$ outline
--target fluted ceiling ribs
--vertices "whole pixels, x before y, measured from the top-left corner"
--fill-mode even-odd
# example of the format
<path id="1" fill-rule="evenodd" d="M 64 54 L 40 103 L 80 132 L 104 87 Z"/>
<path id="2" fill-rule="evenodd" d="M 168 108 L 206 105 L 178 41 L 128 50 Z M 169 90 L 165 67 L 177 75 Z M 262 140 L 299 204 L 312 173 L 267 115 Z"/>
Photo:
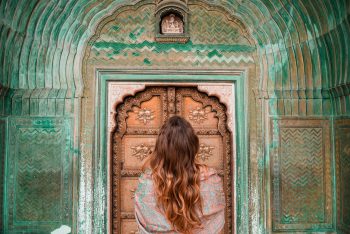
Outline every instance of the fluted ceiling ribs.
<path id="1" fill-rule="evenodd" d="M 350 49 L 349 41 L 350 27 L 350 0 L 313 0 L 309 1 L 299 0 L 232 0 L 226 1 L 210 0 L 208 4 L 224 8 L 242 21 L 251 35 L 256 40 L 258 51 L 259 64 L 261 72 L 259 84 L 261 91 L 269 96 L 303 98 L 322 97 L 322 91 L 350 83 L 349 59 Z M 83 87 L 82 66 L 85 46 L 100 21 L 123 5 L 136 3 L 140 1 L 82 0 L 58 0 L 54 1 L 40 0 L 6 0 L 0 2 L 0 83 L 3 88 L 30 90 L 37 90 L 43 95 L 53 93 L 67 97 L 81 96 Z M 196 1 L 189 1 L 190 5 Z"/>

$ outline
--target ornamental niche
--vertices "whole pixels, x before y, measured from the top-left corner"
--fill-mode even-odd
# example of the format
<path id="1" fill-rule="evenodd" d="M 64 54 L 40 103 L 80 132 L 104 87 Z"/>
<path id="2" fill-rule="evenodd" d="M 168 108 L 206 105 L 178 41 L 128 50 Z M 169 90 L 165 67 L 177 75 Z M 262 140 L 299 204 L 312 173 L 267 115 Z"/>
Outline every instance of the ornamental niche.
<path id="1" fill-rule="evenodd" d="M 188 17 L 188 12 L 187 1 L 175 0 L 170 1 L 166 0 L 161 0 L 156 2 L 156 35 L 155 37 L 156 41 L 166 43 L 185 43 L 189 40 Z"/>

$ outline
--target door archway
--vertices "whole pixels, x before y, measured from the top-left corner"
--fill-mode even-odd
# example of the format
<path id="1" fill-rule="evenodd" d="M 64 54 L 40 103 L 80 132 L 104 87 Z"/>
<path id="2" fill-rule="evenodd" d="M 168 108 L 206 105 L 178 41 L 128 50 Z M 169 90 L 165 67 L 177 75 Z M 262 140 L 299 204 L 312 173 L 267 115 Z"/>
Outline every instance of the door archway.
<path id="1" fill-rule="evenodd" d="M 226 218 L 225 227 L 225 233 L 231 233 L 233 220 L 231 207 L 233 207 L 232 188 L 233 181 L 232 162 L 232 138 L 231 133 L 227 125 L 227 118 L 225 105 L 221 103 L 217 97 L 209 96 L 205 93 L 201 92 L 195 87 L 166 86 L 150 86 L 132 96 L 126 97 L 116 108 L 116 121 L 111 148 L 112 152 L 111 157 L 111 188 L 112 200 L 111 204 L 112 220 L 112 233 L 132 233 L 137 230 L 136 224 L 134 220 L 134 214 L 132 198 L 138 182 L 138 177 L 141 173 L 141 169 L 142 165 L 153 149 L 159 129 L 166 120 L 173 115 L 179 115 L 184 117 L 191 123 L 200 139 L 200 151 L 197 158 L 202 162 L 216 169 L 223 178 L 227 206 L 225 214 Z"/>

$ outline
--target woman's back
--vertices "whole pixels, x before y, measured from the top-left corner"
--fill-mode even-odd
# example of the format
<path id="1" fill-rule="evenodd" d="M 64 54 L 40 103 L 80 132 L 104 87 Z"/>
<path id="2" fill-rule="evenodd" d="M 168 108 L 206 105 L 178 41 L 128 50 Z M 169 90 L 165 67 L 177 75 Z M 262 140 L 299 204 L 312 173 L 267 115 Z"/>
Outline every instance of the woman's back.
<path id="1" fill-rule="evenodd" d="M 193 230 L 193 233 L 199 234 L 200 233 L 208 233 L 213 234 L 218 233 L 223 229 L 225 217 L 225 201 L 221 178 L 217 174 L 215 170 L 211 168 L 202 168 L 200 175 L 200 193 L 202 200 L 202 208 L 203 214 L 198 211 L 202 224 L 202 228 Z M 140 176 L 138 188 L 135 193 L 135 216 L 139 228 L 140 234 L 157 233 L 177 233 L 167 219 L 161 209 L 157 207 L 157 201 L 151 174 L 151 170 L 147 170 Z"/>

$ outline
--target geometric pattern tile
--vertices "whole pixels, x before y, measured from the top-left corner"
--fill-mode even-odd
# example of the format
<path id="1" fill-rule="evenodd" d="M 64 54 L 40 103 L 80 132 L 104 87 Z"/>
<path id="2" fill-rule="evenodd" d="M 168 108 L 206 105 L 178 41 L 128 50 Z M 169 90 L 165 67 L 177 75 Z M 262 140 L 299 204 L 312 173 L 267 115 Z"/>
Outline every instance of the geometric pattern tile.
<path id="1" fill-rule="evenodd" d="M 340 120 L 336 121 L 336 153 L 337 161 L 336 159 L 337 179 L 337 197 L 338 211 L 337 209 L 338 216 L 338 220 L 337 224 L 339 229 L 346 232 L 350 230 L 350 120 L 348 119 L 346 120 Z"/>
<path id="2" fill-rule="evenodd" d="M 155 42 L 155 28 L 154 5 L 146 5 L 137 9 L 136 11 L 132 10 L 120 13 L 114 20 L 109 22 L 102 27 L 98 37 L 90 43 L 92 53 L 89 56 L 89 63 L 94 64 L 105 63 L 112 64 L 116 63 L 120 66 L 126 67 L 133 66 L 162 66 L 171 67 L 200 65 L 205 66 L 215 65 L 220 66 L 229 66 L 230 64 L 249 63 L 255 63 L 252 54 L 256 49 L 242 34 L 242 30 L 237 22 L 231 21 L 222 13 L 217 11 L 209 12 L 201 6 L 190 5 L 191 10 L 190 33 L 190 41 L 185 44 L 167 43 L 167 44 Z"/>
<path id="3" fill-rule="evenodd" d="M 215 42 L 219 44 L 234 45 L 238 44 L 245 45 L 249 45 L 249 41 L 245 38 L 240 30 L 238 25 L 232 21 L 227 20 L 227 16 L 221 12 L 217 11 L 209 11 L 205 8 L 201 6 L 195 5 L 191 5 L 190 9 L 192 13 L 191 18 L 189 22 L 190 32 L 195 32 L 191 34 L 191 41 L 196 44 L 211 44 Z"/>
<path id="4" fill-rule="evenodd" d="M 9 152 L 7 160 L 7 198 L 5 231 L 12 232 L 34 232 L 43 231 L 50 232 L 58 228 L 62 225 L 72 226 L 72 155 L 70 154 L 71 148 L 71 128 L 69 119 L 47 117 L 49 118 L 13 118 L 9 120 Z"/>
<path id="5" fill-rule="evenodd" d="M 280 194 L 281 198 L 280 223 L 320 223 L 324 222 L 324 211 L 323 213 L 324 203 L 323 165 L 322 138 L 322 128 L 280 128 L 280 155 L 279 159 L 281 174 Z"/>
<path id="6" fill-rule="evenodd" d="M 272 207 L 273 231 L 292 230 L 305 231 L 332 228 L 332 207 L 330 151 L 329 145 L 330 141 L 328 120 L 318 120 L 282 119 L 273 121 L 274 134 L 272 166 Z"/>
<path id="7" fill-rule="evenodd" d="M 5 119 L 0 119 L 0 233 L 2 233 L 4 232 L 3 227 L 3 198 L 4 178 L 5 180 L 4 173 L 4 169 L 6 142 L 5 143 L 6 135 L 6 123 Z"/>

